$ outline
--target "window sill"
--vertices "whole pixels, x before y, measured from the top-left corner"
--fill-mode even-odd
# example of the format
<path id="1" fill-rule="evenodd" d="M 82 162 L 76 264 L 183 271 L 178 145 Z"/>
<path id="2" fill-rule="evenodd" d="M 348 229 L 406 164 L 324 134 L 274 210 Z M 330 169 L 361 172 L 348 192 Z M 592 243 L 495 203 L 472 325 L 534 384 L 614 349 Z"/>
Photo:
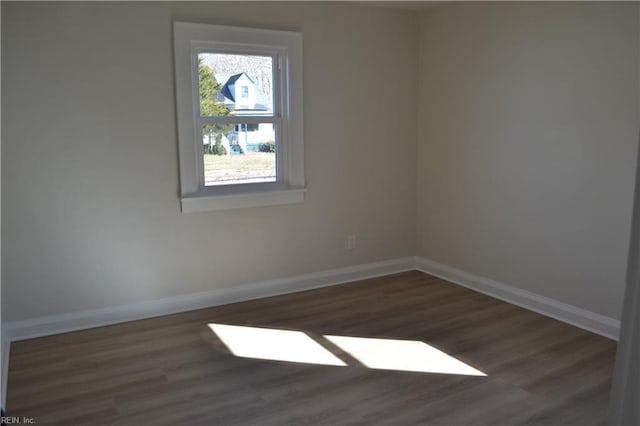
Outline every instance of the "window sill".
<path id="1" fill-rule="evenodd" d="M 181 198 L 181 208 L 183 213 L 215 211 L 254 207 L 258 207 L 300 203 L 304 201 L 305 188 L 290 189 L 262 192 L 242 193 L 223 195 L 193 196 Z"/>

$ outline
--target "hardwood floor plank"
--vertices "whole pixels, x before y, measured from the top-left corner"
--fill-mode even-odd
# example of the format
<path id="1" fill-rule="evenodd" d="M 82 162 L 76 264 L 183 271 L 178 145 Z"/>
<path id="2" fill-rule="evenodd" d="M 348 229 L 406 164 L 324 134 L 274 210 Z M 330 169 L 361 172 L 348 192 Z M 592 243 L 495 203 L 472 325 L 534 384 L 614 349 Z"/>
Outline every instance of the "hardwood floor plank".
<path id="1" fill-rule="evenodd" d="M 605 424 L 616 345 L 613 341 L 416 271 L 313 290 L 14 343 L 11 348 L 7 401 L 8 415 L 34 417 L 39 424 L 76 425 L 360 425 L 484 425 L 491 426 L 532 425 L 569 425 L 584 426 Z M 373 369 L 355 355 L 324 338 L 328 335 L 423 342 L 487 374 L 482 376 Z M 210 323 L 294 331 L 345 362 L 345 367 L 238 357 L 232 348 L 209 328 Z M 276 344 L 258 337 L 249 343 L 263 349 Z M 281 348 L 285 353 L 297 350 L 293 342 Z"/>

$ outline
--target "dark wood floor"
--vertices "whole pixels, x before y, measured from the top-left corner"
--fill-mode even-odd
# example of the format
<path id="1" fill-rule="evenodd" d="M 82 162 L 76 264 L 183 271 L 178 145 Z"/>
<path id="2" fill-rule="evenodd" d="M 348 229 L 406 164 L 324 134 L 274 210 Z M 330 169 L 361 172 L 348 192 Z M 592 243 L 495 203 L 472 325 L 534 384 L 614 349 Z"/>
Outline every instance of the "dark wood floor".
<path id="1" fill-rule="evenodd" d="M 605 422 L 616 342 L 418 272 L 410 272 L 354 283 L 89 330 L 12 343 L 7 398 L 8 415 L 36 418 L 37 424 L 81 425 L 496 425 L 596 425 Z M 209 322 L 303 331 L 320 342 L 323 335 L 374 337 L 422 341 L 485 373 L 486 377 L 369 369 L 330 344 L 323 345 L 347 362 L 348 366 L 326 366 L 235 357 L 208 327 Z"/>

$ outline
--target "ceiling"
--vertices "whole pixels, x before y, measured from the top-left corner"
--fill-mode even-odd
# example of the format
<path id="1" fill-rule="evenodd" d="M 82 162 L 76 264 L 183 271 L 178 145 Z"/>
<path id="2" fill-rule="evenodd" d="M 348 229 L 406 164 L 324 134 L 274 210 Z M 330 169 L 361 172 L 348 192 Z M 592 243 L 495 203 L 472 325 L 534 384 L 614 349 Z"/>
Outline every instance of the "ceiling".
<path id="1" fill-rule="evenodd" d="M 354 1 L 353 3 L 363 4 L 367 5 L 391 8 L 414 11 L 420 11 L 427 10 L 433 7 L 438 4 L 443 3 L 443 1 L 417 0 L 396 0 L 398 1 L 390 0 L 381 0 L 377 1 L 375 0 L 371 1 Z"/>

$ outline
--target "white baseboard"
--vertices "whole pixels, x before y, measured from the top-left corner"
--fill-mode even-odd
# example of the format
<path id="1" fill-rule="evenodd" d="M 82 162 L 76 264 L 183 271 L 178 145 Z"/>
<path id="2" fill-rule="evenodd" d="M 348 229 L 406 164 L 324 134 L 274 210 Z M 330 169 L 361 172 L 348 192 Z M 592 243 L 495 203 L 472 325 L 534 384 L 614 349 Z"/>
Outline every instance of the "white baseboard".
<path id="1" fill-rule="evenodd" d="M 47 316 L 24 320 L 9 322 L 3 325 L 9 341 L 15 341 L 86 329 L 193 310 L 242 301 L 302 291 L 411 270 L 415 269 L 414 258 L 401 258 L 391 260 L 329 270 L 285 278 L 265 281 L 228 288 L 217 289 L 205 292 L 189 294 L 151 301 L 51 316 Z"/>
<path id="2" fill-rule="evenodd" d="M 467 272 L 423 258 L 417 257 L 415 261 L 415 268 L 423 272 L 444 279 L 451 282 L 524 308 L 581 328 L 614 340 L 618 340 L 620 325 L 620 321 L 571 305 L 486 278 L 471 274 Z"/>
<path id="3" fill-rule="evenodd" d="M 426 273 L 576 326 L 615 340 L 619 337 L 620 321 L 486 278 L 475 275 L 422 257 L 397 259 L 323 271 L 296 276 L 189 294 L 151 301 L 71 313 L 3 323 L 3 340 L 8 348 L 10 342 L 80 330 L 182 312 L 225 304 L 319 288 L 379 276 L 416 269 Z M 3 359 L 3 369 L 8 358 L 8 351 Z"/>

